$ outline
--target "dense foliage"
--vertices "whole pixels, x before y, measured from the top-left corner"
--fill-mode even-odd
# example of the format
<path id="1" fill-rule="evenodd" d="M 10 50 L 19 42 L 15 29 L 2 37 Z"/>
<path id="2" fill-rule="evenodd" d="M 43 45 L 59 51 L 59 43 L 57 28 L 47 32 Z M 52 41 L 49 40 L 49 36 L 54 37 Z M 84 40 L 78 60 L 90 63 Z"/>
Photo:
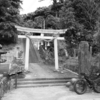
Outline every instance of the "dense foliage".
<path id="1" fill-rule="evenodd" d="M 48 28 L 57 29 L 68 29 L 64 35 L 62 36 L 65 36 L 66 43 L 68 48 L 70 52 L 71 50 L 69 49 L 77 48 L 81 40 L 82 41 L 88 41 L 89 44 L 93 46 L 93 51 L 95 52 L 100 50 L 97 50 L 100 43 L 99 44 L 99 39 L 98 39 L 94 37 L 96 35 L 94 34 L 98 34 L 96 36 L 99 37 L 98 35 L 100 31 L 100 1 L 98 0 L 58 0 L 53 0 L 53 4 L 48 7 L 45 7 L 39 8 L 34 12 L 30 13 L 26 15 L 23 15 L 22 19 L 23 24 L 22 25 L 24 26 L 37 28 L 41 28 L 50 29 Z M 94 40 L 96 39 L 96 41 Z"/>
<path id="2" fill-rule="evenodd" d="M 15 27 L 14 28 L 14 24 L 20 22 L 18 21 L 19 19 L 18 15 L 19 17 L 19 11 L 21 0 L 0 0 L 0 44 L 5 45 L 12 44 L 10 43 L 15 43 L 17 38 L 17 31 Z"/>
<path id="3" fill-rule="evenodd" d="M 66 42 L 72 47 L 75 46 L 73 47 L 77 46 L 80 41 L 87 41 L 91 44 L 93 41 L 93 35 L 99 30 L 98 25 L 100 18 L 99 19 L 100 13 L 100 2 L 97 0 L 59 0 L 59 3 L 57 0 L 53 0 L 53 4 L 48 7 L 46 7 L 38 8 L 35 12 L 25 15 L 24 16 L 24 21 L 29 22 L 34 22 L 29 27 L 47 28 L 60 29 L 64 29 L 68 28 L 68 30 L 65 35 Z"/>
<path id="4" fill-rule="evenodd" d="M 71 47 L 77 47 L 77 46 L 80 42 L 81 41 L 88 41 L 90 45 L 93 45 L 94 39 L 94 37 L 93 37 L 96 32 L 98 31 L 97 26 L 98 28 L 98 23 L 96 22 L 99 22 L 100 18 L 99 20 L 100 12 L 100 8 L 99 3 L 97 3 L 93 0 L 69 0 L 71 1 L 66 0 L 66 1 L 63 7 L 62 8 L 61 13 L 64 13 L 63 14 L 61 14 L 61 16 L 62 18 L 62 15 L 64 16 L 62 20 L 65 20 L 61 22 L 65 23 L 63 25 L 68 28 L 70 29 L 66 32 L 65 37 L 66 41 L 69 45 Z"/>

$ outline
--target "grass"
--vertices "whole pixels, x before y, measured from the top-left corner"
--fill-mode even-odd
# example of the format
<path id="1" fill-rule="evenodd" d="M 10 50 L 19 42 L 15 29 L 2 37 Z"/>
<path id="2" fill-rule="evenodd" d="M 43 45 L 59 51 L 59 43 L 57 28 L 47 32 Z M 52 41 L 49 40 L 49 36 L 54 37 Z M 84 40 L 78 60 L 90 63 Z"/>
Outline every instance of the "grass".
<path id="1" fill-rule="evenodd" d="M 67 59 L 64 63 L 60 64 L 61 68 L 64 69 L 68 69 L 72 71 L 77 73 L 78 71 L 78 59 L 76 58 L 70 57 L 72 58 Z"/>

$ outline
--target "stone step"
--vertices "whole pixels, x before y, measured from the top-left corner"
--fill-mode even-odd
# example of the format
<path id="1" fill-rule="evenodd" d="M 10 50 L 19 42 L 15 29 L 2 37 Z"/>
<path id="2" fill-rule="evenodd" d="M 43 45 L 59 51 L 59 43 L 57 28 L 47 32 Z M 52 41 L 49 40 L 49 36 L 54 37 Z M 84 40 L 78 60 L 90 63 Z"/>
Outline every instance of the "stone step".
<path id="1" fill-rule="evenodd" d="M 17 84 L 18 89 L 19 88 L 24 87 L 34 87 L 47 86 L 60 86 L 64 85 L 69 81 L 71 80 L 68 78 L 64 79 L 66 78 L 60 79 L 55 79 L 51 78 L 53 79 L 18 79 Z"/>
<path id="2" fill-rule="evenodd" d="M 68 82 L 68 80 L 64 80 L 60 81 L 61 80 L 57 81 L 49 81 L 51 80 L 47 81 L 41 81 L 43 80 L 39 81 L 18 81 L 17 84 L 35 84 L 40 83 L 41 84 L 48 83 L 46 84 L 51 83 L 63 83 Z"/>
<path id="3" fill-rule="evenodd" d="M 16 87 L 18 88 L 26 88 L 37 87 L 41 87 L 54 86 L 63 86 L 67 84 L 65 83 L 55 83 L 57 84 L 52 83 L 50 84 L 29 84 L 25 85 L 27 84 L 23 85 L 23 83 L 21 86 L 21 84 Z"/>
<path id="4" fill-rule="evenodd" d="M 17 80 L 19 81 L 56 81 L 60 80 L 61 81 L 65 80 L 69 80 L 73 77 L 68 77 L 70 78 L 32 78 L 34 79 L 30 78 L 23 78 Z"/>

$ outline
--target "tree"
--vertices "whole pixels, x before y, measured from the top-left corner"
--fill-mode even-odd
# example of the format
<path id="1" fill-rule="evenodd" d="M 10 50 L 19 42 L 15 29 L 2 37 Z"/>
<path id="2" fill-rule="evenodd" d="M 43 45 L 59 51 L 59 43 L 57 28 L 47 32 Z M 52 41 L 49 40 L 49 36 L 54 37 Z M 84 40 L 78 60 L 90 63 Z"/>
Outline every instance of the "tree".
<path id="1" fill-rule="evenodd" d="M 46 19 L 46 28 L 49 29 L 47 28 L 56 29 L 60 29 L 61 25 L 60 27 L 60 18 L 58 17 L 52 16 L 54 15 L 49 15 Z"/>
<path id="2" fill-rule="evenodd" d="M 51 8 L 51 10 L 55 12 L 55 17 L 59 17 L 59 11 L 63 5 L 64 1 L 63 3 L 63 0 L 60 0 L 58 3 L 57 0 L 53 0 L 53 4 Z"/>
<path id="3" fill-rule="evenodd" d="M 95 31 L 96 22 L 97 22 L 100 15 L 99 9 L 100 11 L 100 7 L 97 3 L 96 4 L 94 0 L 83 0 L 85 1 L 79 0 L 74 0 L 73 5 L 73 6 L 75 10 L 75 12 L 76 20 L 80 23 L 84 25 L 84 29 L 90 31 Z"/>
<path id="4" fill-rule="evenodd" d="M 53 13 L 56 13 L 51 10 L 51 6 L 48 7 L 44 7 L 38 8 L 35 12 L 27 14 L 25 18 L 24 19 L 25 23 L 26 22 L 30 20 L 34 22 L 33 23 L 35 22 L 36 24 L 32 27 L 36 28 L 40 28 L 44 29 L 47 28 L 45 29 L 50 28 L 56 29 L 60 27 L 58 26 L 59 24 L 58 25 L 59 19 L 60 18 L 57 18 L 53 15 L 56 15 Z"/>
<path id="5" fill-rule="evenodd" d="M 61 28 L 64 29 L 72 27 L 74 27 L 76 23 L 75 18 L 74 11 L 75 13 L 73 6 L 72 5 L 72 1 L 70 0 L 66 0 L 64 3 L 64 4 L 61 8 L 59 12 L 60 21 L 61 25 Z"/>
<path id="6" fill-rule="evenodd" d="M 21 2 L 21 0 L 0 0 L 0 44 L 5 45 L 7 45 L 11 43 L 15 43 L 17 38 L 17 31 L 15 27 L 14 28 L 15 23 L 18 24 L 19 20 L 18 22 L 19 16 L 18 18 L 19 14 L 19 10 Z"/>
<path id="7" fill-rule="evenodd" d="M 61 22 L 63 26 L 61 27 L 68 28 L 68 30 L 65 35 L 66 42 L 68 43 L 70 47 L 76 47 L 74 46 L 78 47 L 77 46 L 80 42 L 81 41 L 88 41 L 91 46 L 93 43 L 94 37 L 93 37 L 97 30 L 97 26 L 98 26 L 97 22 L 99 21 L 100 13 L 100 5 L 99 5 L 100 3 L 96 3 L 95 0 L 66 0 L 65 4 L 64 5 L 61 10 L 60 17 L 61 15 Z"/>

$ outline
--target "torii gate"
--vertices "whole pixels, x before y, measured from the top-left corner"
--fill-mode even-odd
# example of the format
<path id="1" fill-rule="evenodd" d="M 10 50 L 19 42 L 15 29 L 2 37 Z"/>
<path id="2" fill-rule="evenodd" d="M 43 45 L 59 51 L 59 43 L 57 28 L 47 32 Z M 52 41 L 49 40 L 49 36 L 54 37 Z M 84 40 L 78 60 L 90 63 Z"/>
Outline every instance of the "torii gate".
<path id="1" fill-rule="evenodd" d="M 47 29 L 36 29 L 23 27 L 15 25 L 15 27 L 16 27 L 18 31 L 25 32 L 28 34 L 30 34 L 30 32 L 35 33 L 39 33 L 42 35 L 38 36 L 32 36 L 34 35 L 29 36 L 30 38 L 35 39 L 54 39 L 54 50 L 55 64 L 55 70 L 59 70 L 58 57 L 58 45 L 57 40 L 64 40 L 64 37 L 60 37 L 58 36 L 54 38 L 53 36 L 44 36 L 44 34 L 50 34 L 57 35 L 65 33 L 66 30 L 67 32 L 67 29 L 63 30 L 59 30 Z M 18 35 L 18 38 L 26 38 L 26 45 L 25 60 L 25 70 L 28 70 L 29 66 L 29 51 L 30 43 L 30 39 L 24 35 Z"/>

